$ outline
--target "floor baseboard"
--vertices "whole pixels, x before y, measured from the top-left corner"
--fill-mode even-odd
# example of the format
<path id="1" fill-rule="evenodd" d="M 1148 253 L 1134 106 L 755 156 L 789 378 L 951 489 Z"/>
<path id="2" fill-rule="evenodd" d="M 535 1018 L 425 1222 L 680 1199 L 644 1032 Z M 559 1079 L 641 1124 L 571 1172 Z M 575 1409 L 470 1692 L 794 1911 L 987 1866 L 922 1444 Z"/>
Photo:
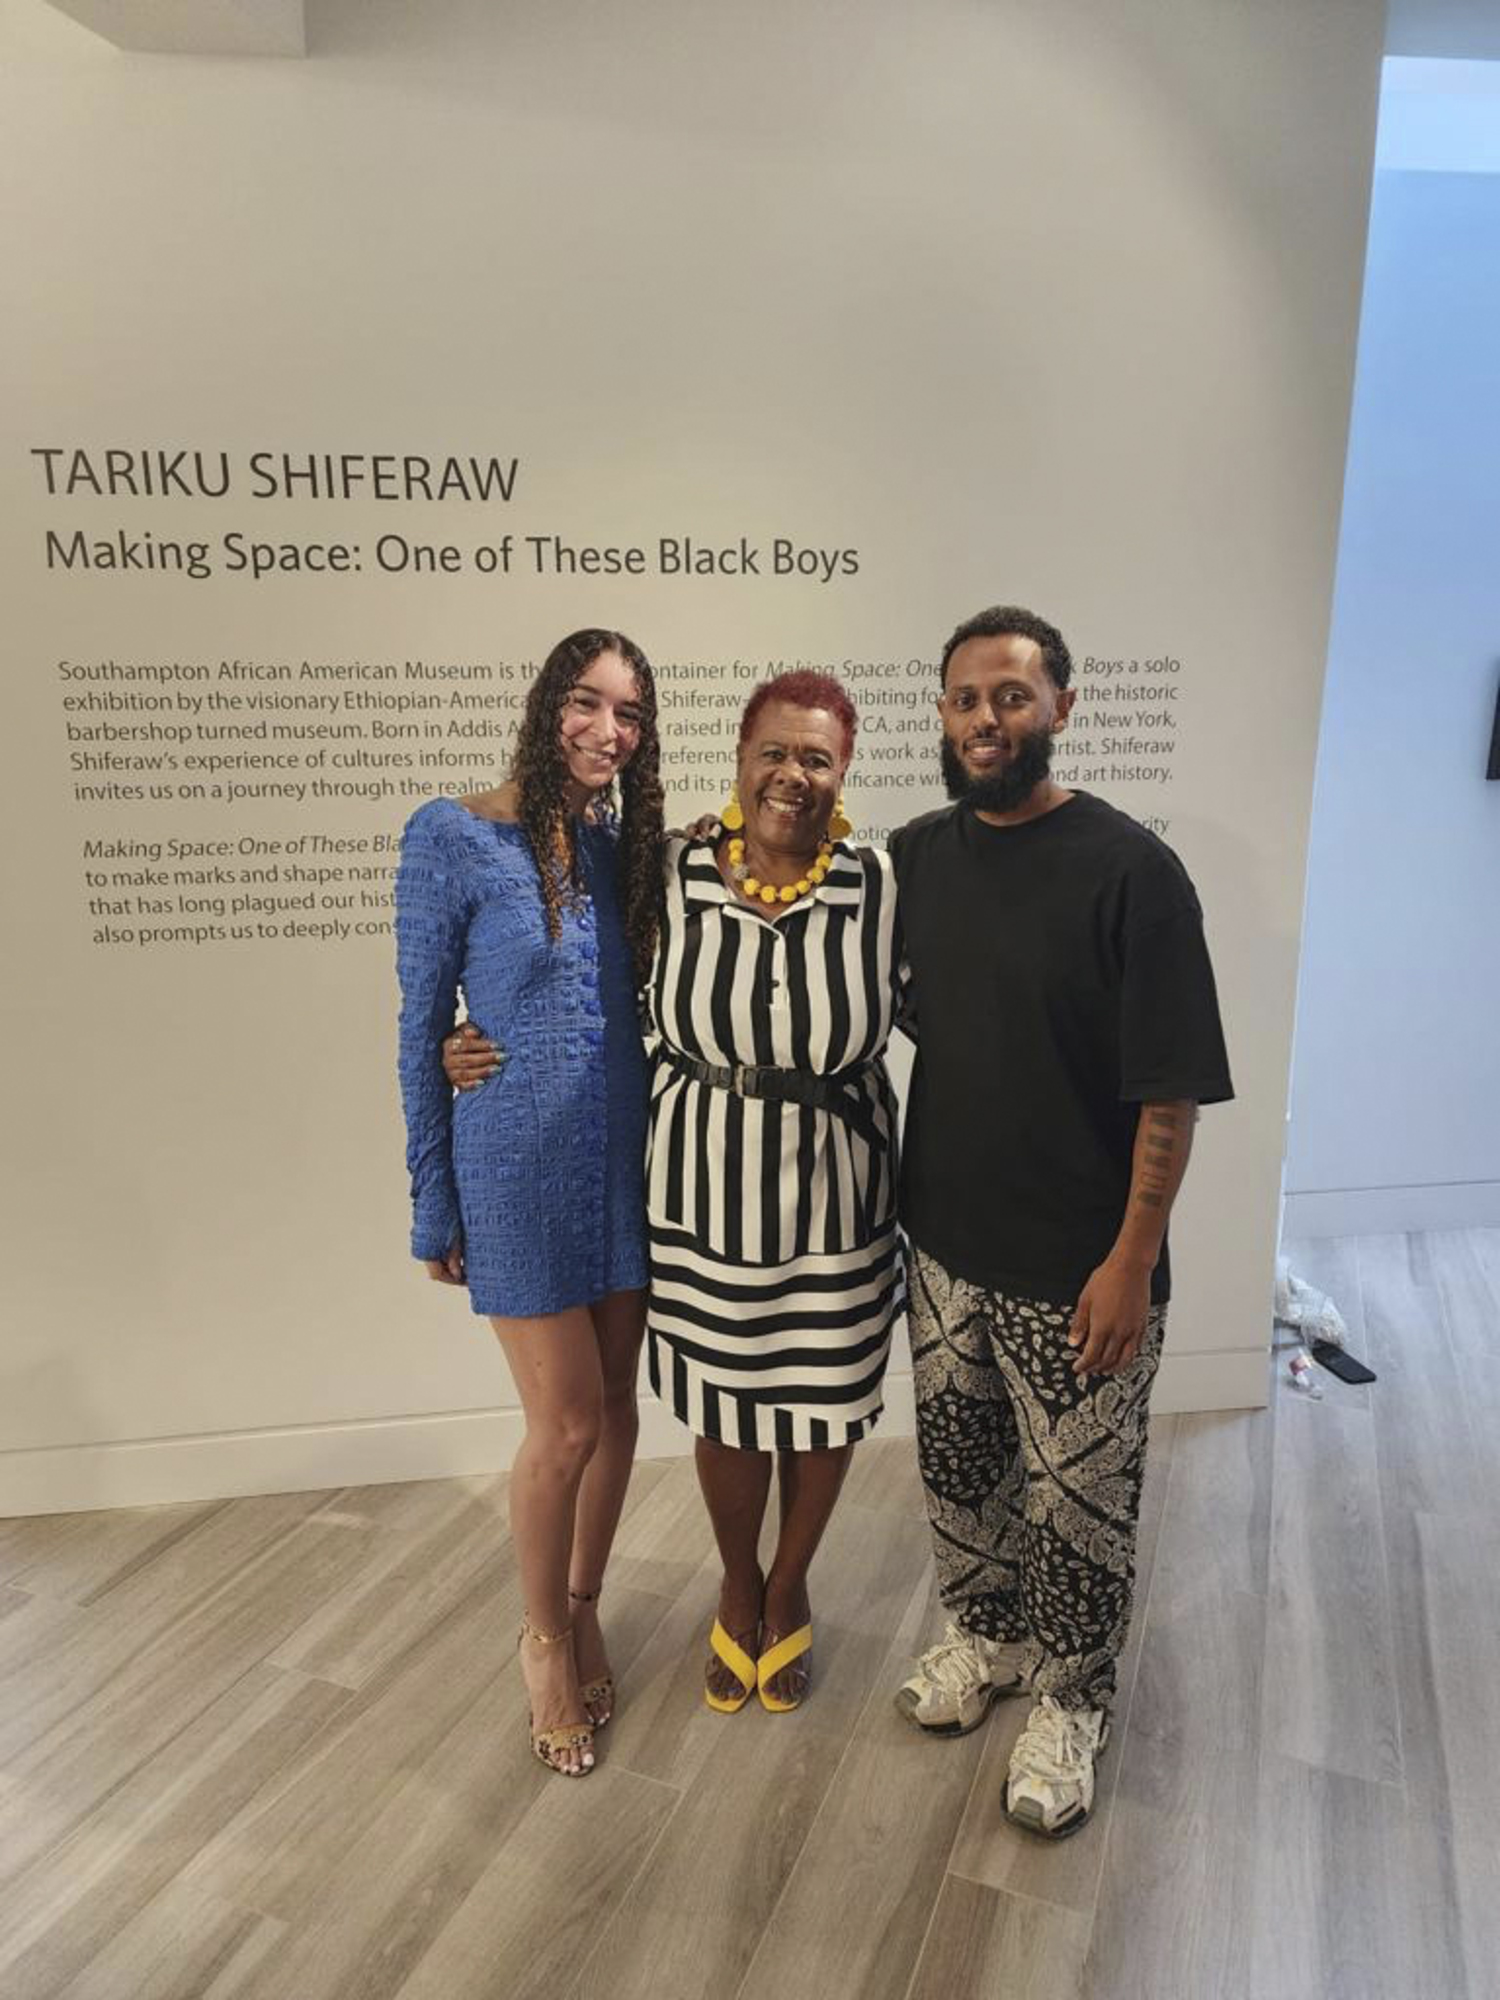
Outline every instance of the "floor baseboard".
<path id="1" fill-rule="evenodd" d="M 1371 1235 L 1500 1226 L 1500 1180 L 1443 1184 L 1287 1192 L 1284 1204 L 1283 1234 L 1287 1237 Z"/>
<path id="2" fill-rule="evenodd" d="M 519 1410 L 492 1408 L 325 1425 L 72 1445 L 0 1453 L 0 1516 L 19 1516 L 234 1498 L 262 1494 L 492 1474 L 508 1467 L 522 1436 Z M 1161 1413 L 1255 1407 L 1266 1401 L 1265 1351 L 1248 1350 L 1224 1353 L 1170 1353 L 1164 1358 L 1152 1406 Z M 673 1457 L 689 1450 L 692 1438 L 654 1397 L 641 1398 L 640 1457 Z M 886 1409 L 878 1429 L 881 1436 L 911 1435 L 915 1425 L 910 1370 L 893 1369 L 887 1379 Z"/>

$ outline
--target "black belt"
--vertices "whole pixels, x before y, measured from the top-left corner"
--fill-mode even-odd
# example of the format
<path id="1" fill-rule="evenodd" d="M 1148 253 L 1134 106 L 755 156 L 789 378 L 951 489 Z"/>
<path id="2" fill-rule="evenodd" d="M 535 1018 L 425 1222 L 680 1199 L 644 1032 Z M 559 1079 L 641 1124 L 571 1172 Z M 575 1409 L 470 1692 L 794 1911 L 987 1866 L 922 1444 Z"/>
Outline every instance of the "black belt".
<path id="1" fill-rule="evenodd" d="M 767 1066 L 744 1065 L 716 1066 L 661 1042 L 658 1048 L 659 1059 L 690 1079 L 744 1098 L 795 1103 L 821 1109 L 845 1120 L 874 1146 L 885 1142 L 858 1087 L 876 1064 L 862 1063 L 825 1075 Z"/>

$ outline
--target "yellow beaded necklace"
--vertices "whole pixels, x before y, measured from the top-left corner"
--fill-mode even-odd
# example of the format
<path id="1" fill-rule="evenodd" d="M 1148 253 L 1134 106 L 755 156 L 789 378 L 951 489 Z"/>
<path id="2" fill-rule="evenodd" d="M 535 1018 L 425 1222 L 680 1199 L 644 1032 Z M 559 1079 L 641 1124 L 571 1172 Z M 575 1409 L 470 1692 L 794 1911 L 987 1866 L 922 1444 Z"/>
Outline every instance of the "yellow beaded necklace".
<path id="1" fill-rule="evenodd" d="M 770 883 L 762 883 L 750 873 L 745 860 L 745 840 L 741 837 L 730 838 L 727 851 L 731 875 L 747 897 L 758 900 L 767 905 L 790 905 L 809 893 L 827 874 L 832 859 L 832 844 L 826 837 L 820 844 L 817 857 L 804 875 L 793 884 L 780 887 Z"/>

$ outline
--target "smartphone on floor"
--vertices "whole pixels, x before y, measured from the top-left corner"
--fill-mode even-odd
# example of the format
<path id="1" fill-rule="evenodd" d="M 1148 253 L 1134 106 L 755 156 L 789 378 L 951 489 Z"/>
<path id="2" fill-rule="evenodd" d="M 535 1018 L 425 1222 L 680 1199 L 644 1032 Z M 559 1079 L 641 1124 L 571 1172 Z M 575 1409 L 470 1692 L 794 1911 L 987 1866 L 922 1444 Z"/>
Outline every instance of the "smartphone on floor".
<path id="1" fill-rule="evenodd" d="M 1327 1341 L 1313 1341 L 1310 1352 L 1316 1362 L 1344 1382 L 1357 1385 L 1375 1382 L 1378 1378 L 1375 1372 L 1334 1343 Z"/>

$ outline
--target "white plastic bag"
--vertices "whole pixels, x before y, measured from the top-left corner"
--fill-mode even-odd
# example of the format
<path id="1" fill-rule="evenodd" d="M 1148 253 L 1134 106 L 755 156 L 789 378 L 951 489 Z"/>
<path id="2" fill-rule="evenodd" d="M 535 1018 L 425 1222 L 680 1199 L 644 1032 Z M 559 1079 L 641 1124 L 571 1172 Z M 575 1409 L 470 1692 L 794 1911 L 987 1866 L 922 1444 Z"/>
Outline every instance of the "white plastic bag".
<path id="1" fill-rule="evenodd" d="M 1321 1339 L 1341 1348 L 1347 1343 L 1347 1326 L 1336 1306 L 1330 1298 L 1292 1273 L 1286 1257 L 1277 1257 L 1274 1314 L 1275 1322 L 1299 1329 L 1308 1345 Z"/>

